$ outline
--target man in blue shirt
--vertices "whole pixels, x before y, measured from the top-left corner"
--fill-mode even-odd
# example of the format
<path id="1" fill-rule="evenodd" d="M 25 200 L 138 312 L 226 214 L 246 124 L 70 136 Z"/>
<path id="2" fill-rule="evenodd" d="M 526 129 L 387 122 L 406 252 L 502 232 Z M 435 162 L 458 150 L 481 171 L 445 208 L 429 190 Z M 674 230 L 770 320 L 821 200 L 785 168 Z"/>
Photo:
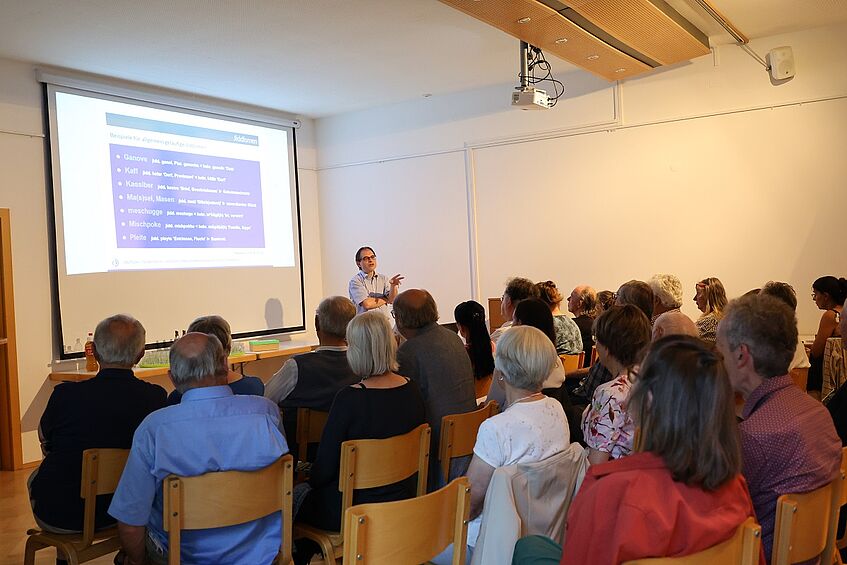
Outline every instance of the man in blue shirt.
<path id="1" fill-rule="evenodd" d="M 254 470 L 268 466 L 288 451 L 287 443 L 279 428 L 279 410 L 272 402 L 260 396 L 235 396 L 226 384 L 227 366 L 223 348 L 217 337 L 199 333 L 189 333 L 174 343 L 170 352 L 170 379 L 183 395 L 181 403 L 153 413 L 142 422 L 135 433 L 129 458 L 108 512 L 118 521 L 118 529 L 125 556 L 125 565 L 167 562 L 168 537 L 163 527 L 162 504 L 162 480 L 170 474 L 194 476 L 213 471 Z M 182 532 L 181 552 L 183 563 L 270 563 L 275 559 L 280 545 L 281 525 L 279 512 L 255 521 L 223 528 Z"/>
<path id="2" fill-rule="evenodd" d="M 357 315 L 377 308 L 387 316 L 389 315 L 388 305 L 393 302 L 399 291 L 399 287 L 404 277 L 398 274 L 390 278 L 376 272 L 377 264 L 377 258 L 372 248 L 366 246 L 358 249 L 355 258 L 356 263 L 360 270 L 350 281 L 348 287 L 348 291 L 351 301 L 356 305 Z"/>

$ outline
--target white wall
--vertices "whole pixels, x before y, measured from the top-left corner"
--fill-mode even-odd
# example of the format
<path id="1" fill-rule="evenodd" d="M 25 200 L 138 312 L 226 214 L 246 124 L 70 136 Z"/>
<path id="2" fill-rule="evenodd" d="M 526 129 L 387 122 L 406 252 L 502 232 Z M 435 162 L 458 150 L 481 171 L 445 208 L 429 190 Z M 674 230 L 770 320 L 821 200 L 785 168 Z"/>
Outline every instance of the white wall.
<path id="1" fill-rule="evenodd" d="M 800 333 L 814 333 L 819 315 L 808 296 L 812 280 L 824 274 L 847 275 L 847 263 L 838 252 L 839 224 L 847 203 L 847 161 L 842 156 L 847 139 L 847 75 L 838 71 L 847 57 L 847 25 L 757 40 L 751 46 L 762 54 L 775 46 L 792 45 L 797 63 L 797 76 L 786 84 L 771 86 L 766 70 L 736 46 L 722 46 L 711 56 L 614 86 L 578 71 L 561 77 L 569 90 L 566 98 L 550 111 L 523 112 L 507 108 L 510 84 L 317 120 L 317 129 L 324 294 L 341 293 L 355 268 L 349 258 L 360 244 L 374 244 L 384 272 L 411 272 L 407 286 L 430 287 L 441 307 L 442 319 L 452 318 L 452 308 L 460 299 L 500 296 L 505 278 L 516 275 L 555 280 L 566 294 L 579 283 L 613 289 L 630 278 L 646 279 L 656 272 L 674 272 L 684 281 L 687 314 L 697 315 L 692 299 L 694 282 L 707 276 L 719 276 L 733 297 L 772 279 L 789 281 L 798 290 Z"/>
<path id="2" fill-rule="evenodd" d="M 32 65 L 0 59 L 0 170 L 4 171 L 0 186 L 0 207 L 11 208 L 12 246 L 14 277 L 20 404 L 22 422 L 24 462 L 40 459 L 36 428 L 53 386 L 48 378 L 52 359 L 52 326 L 48 221 L 48 200 L 46 190 L 45 148 L 42 114 L 42 93 Z M 301 220 L 303 227 L 303 246 L 308 335 L 307 339 L 315 338 L 310 316 L 322 296 L 319 221 L 317 207 L 316 153 L 314 143 L 313 121 L 302 118 L 303 125 L 297 132 L 299 177 L 301 194 Z M 127 303 L 126 311 L 132 313 L 132 303 Z M 247 289 L 232 289 L 236 292 Z"/>

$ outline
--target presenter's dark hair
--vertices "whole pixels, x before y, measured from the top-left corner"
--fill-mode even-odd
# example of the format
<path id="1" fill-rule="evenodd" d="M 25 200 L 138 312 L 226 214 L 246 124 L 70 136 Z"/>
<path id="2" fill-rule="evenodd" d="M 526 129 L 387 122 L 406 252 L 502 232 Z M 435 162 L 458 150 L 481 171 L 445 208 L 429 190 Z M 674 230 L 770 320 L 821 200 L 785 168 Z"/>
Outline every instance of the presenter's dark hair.
<path id="1" fill-rule="evenodd" d="M 458 304 L 454 311 L 455 322 L 468 329 L 468 352 L 472 363 L 475 379 L 482 379 L 492 374 L 494 369 L 494 357 L 492 351 L 490 336 L 485 320 L 485 308 L 476 301 L 471 300 Z"/>
<path id="2" fill-rule="evenodd" d="M 518 303 L 514 315 L 515 321 L 522 325 L 531 326 L 540 330 L 555 344 L 556 338 L 554 322 L 550 307 L 542 299 L 536 298 L 529 298 Z"/>
<path id="3" fill-rule="evenodd" d="M 367 246 L 363 246 L 358 249 L 356 253 L 355 258 L 356 263 L 360 262 L 361 260 L 361 253 L 365 250 L 370 250 L 375 256 L 375 252 L 372 247 Z"/>
<path id="4" fill-rule="evenodd" d="M 698 338 L 673 334 L 656 341 L 644 361 L 632 391 L 627 408 L 641 432 L 636 451 L 651 452 L 662 458 L 675 480 L 713 492 L 738 474 L 741 467 L 740 445 L 734 411 L 734 395 L 720 355 Z"/>

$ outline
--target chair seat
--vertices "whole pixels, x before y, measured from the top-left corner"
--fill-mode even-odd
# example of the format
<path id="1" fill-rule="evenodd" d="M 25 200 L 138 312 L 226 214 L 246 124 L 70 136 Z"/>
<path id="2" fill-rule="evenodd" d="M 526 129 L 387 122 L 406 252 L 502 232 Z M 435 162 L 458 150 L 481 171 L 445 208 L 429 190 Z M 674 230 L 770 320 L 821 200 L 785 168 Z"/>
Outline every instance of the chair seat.
<path id="1" fill-rule="evenodd" d="M 324 555 L 325 561 L 330 563 L 342 557 L 343 543 L 343 534 L 336 531 L 325 530 L 305 524 L 295 523 L 293 527 L 293 539 L 307 538 L 313 540 L 321 546 L 321 550 Z M 326 554 L 329 550 L 331 545 L 332 551 L 332 559 L 328 559 Z"/>
<path id="2" fill-rule="evenodd" d="M 70 543 L 76 546 L 83 546 L 82 533 L 78 533 L 60 534 L 41 530 L 37 528 L 27 530 L 27 536 L 37 536 L 46 539 L 60 541 L 66 543 Z M 93 544 L 109 538 L 116 538 L 118 534 L 117 526 L 112 526 L 96 531 L 94 535 Z"/>

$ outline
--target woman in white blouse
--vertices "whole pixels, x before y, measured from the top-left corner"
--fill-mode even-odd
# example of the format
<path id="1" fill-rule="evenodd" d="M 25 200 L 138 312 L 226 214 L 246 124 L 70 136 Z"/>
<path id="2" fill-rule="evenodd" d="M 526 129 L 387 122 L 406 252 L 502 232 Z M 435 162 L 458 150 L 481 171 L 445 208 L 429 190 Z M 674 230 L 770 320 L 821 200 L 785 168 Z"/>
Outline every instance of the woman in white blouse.
<path id="1" fill-rule="evenodd" d="M 542 385 L 559 362 L 554 345 L 544 333 L 532 326 L 514 326 L 499 339 L 496 350 L 494 378 L 505 389 L 505 408 L 498 414 L 484 421 L 479 428 L 473 456 L 467 474 L 471 484 L 471 505 L 467 539 L 469 552 L 467 562 L 478 537 L 486 493 L 495 469 L 503 466 L 540 461 L 564 451 L 570 445 L 568 426 L 563 408 L 557 400 L 545 396 L 541 393 Z M 453 548 L 449 549 L 432 561 L 436 564 L 450 563 Z"/>

